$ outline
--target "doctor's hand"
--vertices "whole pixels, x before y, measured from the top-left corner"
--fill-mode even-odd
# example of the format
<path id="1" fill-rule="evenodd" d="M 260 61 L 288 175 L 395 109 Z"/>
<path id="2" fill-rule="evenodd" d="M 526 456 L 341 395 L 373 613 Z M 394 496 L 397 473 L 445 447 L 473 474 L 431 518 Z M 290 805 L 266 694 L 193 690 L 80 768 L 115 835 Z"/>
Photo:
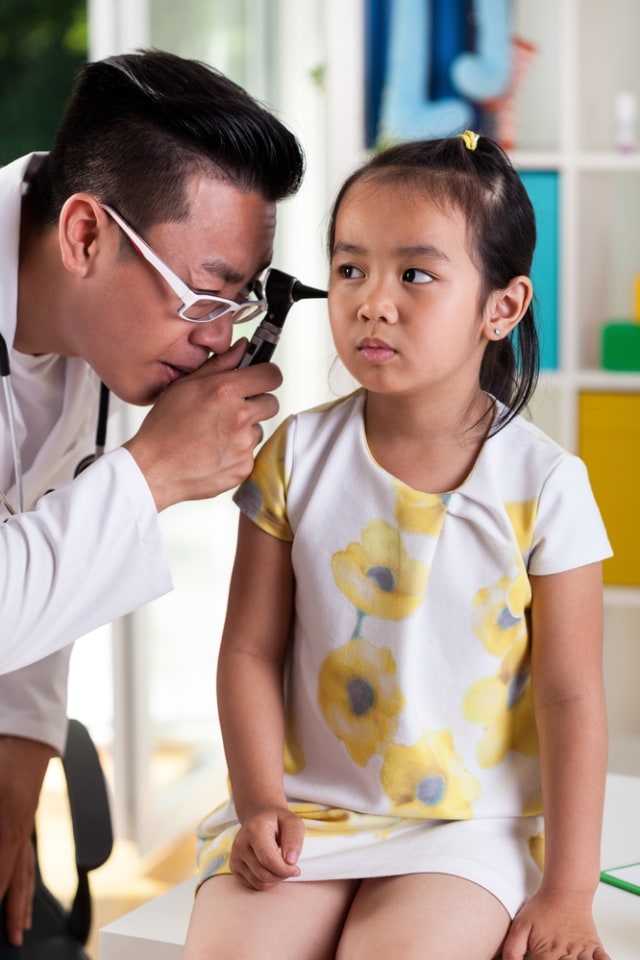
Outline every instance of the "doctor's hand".
<path id="1" fill-rule="evenodd" d="M 267 362 L 236 370 L 246 348 L 246 339 L 235 343 L 227 352 L 214 356 L 193 373 L 171 384 L 159 398 L 143 422 L 137 434 L 123 445 L 132 455 L 146 478 L 159 511 L 177 502 L 209 498 L 234 487 L 248 476 L 253 466 L 254 449 L 263 437 L 261 422 L 275 416 L 278 410 L 278 400 L 270 393 L 282 383 L 282 375 L 276 366 Z"/>
<path id="2" fill-rule="evenodd" d="M 22 932 L 30 926 L 35 877 L 34 862 L 34 853 L 31 840 L 35 815 L 43 779 L 48 763 L 54 752 L 48 745 L 24 738 L 6 736 L 0 738 L 0 901 L 4 900 L 7 935 L 10 943 L 18 946 L 22 941 Z"/>

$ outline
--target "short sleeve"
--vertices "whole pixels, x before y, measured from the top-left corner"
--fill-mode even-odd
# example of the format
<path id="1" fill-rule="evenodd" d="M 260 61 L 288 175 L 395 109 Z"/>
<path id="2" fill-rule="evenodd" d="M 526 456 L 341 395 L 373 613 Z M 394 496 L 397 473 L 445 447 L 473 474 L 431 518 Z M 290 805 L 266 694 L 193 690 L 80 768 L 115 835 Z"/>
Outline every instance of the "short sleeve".
<path id="1" fill-rule="evenodd" d="M 532 548 L 528 568 L 532 575 L 544 575 L 558 573 L 602 560 L 613 554 L 600 512 L 591 488 L 585 464 L 576 456 L 565 456 L 558 462 L 545 481 L 540 494 Z"/>
<path id="2" fill-rule="evenodd" d="M 238 489 L 233 498 L 241 512 L 267 533 L 283 541 L 293 541 L 293 535 L 288 517 L 286 500 L 288 484 L 287 445 L 292 422 L 291 418 L 282 423 L 259 451 L 251 475 Z"/>

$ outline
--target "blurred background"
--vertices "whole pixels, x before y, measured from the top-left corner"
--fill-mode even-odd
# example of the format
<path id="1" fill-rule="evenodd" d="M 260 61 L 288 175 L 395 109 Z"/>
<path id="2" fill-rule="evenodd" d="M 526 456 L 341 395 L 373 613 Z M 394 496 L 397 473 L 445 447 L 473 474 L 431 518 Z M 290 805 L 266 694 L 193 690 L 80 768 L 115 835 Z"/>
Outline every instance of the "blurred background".
<path id="1" fill-rule="evenodd" d="M 545 368 L 533 407 L 534 418 L 560 442 L 584 456 L 617 554 L 606 570 L 606 678 L 612 731 L 611 770 L 640 775 L 640 712 L 636 690 L 640 667 L 640 510 L 636 499 L 640 466 L 640 345 L 621 356 L 604 346 L 612 325 L 629 325 L 622 333 L 640 334 L 640 163 L 636 147 L 636 101 L 640 93 L 640 66 L 633 43 L 640 30 L 640 5 L 633 0 L 487 0 L 180 0 L 4 0 L 0 8 L 0 163 L 49 145 L 66 102 L 76 68 L 84 61 L 151 45 L 208 62 L 242 84 L 294 130 L 307 152 L 307 174 L 300 194 L 281 205 L 274 264 L 313 286 L 326 285 L 325 233 L 329 206 L 340 183 L 369 151 L 390 140 L 450 133 L 469 125 L 498 137 L 512 153 L 536 208 L 540 240 L 534 268 Z M 225 773 L 215 705 L 215 664 L 234 546 L 237 513 L 228 494 L 214 501 L 176 506 L 162 516 L 176 587 L 172 594 L 77 643 L 72 658 L 68 712 L 89 726 L 109 780 L 117 841 L 112 859 L 93 876 L 98 926 L 194 872 L 194 824 L 225 794 Z M 281 415 L 330 399 L 348 387 L 335 369 L 324 302 L 309 301 L 292 308 L 277 355 L 286 377 L 280 393 Z M 52 763 L 41 808 L 43 859 L 52 886 L 66 893 L 68 848 L 64 792 L 58 767 Z M 110 444 L 129 434 L 145 411 L 126 412 L 112 428 Z M 479 56 L 483 66 L 463 61 L 469 50 Z"/>

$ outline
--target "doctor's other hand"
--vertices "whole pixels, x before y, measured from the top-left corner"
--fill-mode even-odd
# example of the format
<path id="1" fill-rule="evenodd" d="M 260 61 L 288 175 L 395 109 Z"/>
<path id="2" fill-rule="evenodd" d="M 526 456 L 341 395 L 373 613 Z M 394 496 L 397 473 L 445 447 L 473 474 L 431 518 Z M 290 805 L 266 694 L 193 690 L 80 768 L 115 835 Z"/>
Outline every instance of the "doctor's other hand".
<path id="1" fill-rule="evenodd" d="M 7 934 L 10 943 L 17 945 L 22 943 L 22 932 L 30 926 L 35 877 L 33 845 L 31 841 L 35 815 L 42 783 L 49 760 L 55 752 L 46 744 L 24 738 L 5 736 L 0 738 L 0 901 L 4 900 L 4 910 Z"/>
<path id="2" fill-rule="evenodd" d="M 144 420 L 137 434 L 123 445 L 132 455 L 146 478 L 159 511 L 175 503 L 213 497 L 236 486 L 248 476 L 253 466 L 254 450 L 263 437 L 261 422 L 276 415 L 279 408 L 277 399 L 270 393 L 282 384 L 282 374 L 274 364 L 264 363 L 237 369 L 246 347 L 246 340 L 240 340 L 224 353 L 214 356 L 193 373 L 171 384 L 161 395 Z"/>

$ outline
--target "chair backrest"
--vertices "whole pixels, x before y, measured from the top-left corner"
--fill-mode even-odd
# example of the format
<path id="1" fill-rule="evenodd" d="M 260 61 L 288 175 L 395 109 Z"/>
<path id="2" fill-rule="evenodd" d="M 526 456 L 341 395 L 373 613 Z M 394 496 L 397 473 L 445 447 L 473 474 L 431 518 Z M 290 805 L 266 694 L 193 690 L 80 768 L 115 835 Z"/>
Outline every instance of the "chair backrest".
<path id="1" fill-rule="evenodd" d="M 70 909 L 65 908 L 46 886 L 38 867 L 31 929 L 24 934 L 24 960 L 90 960 L 83 948 L 90 933 L 92 914 L 92 905 L 88 873 L 100 866 L 108 859 L 113 847 L 112 825 L 107 786 L 95 746 L 86 728 L 79 721 L 71 719 L 69 723 L 66 745 L 62 761 L 67 787 L 75 850 L 75 859 L 77 874 L 77 890 Z"/>

